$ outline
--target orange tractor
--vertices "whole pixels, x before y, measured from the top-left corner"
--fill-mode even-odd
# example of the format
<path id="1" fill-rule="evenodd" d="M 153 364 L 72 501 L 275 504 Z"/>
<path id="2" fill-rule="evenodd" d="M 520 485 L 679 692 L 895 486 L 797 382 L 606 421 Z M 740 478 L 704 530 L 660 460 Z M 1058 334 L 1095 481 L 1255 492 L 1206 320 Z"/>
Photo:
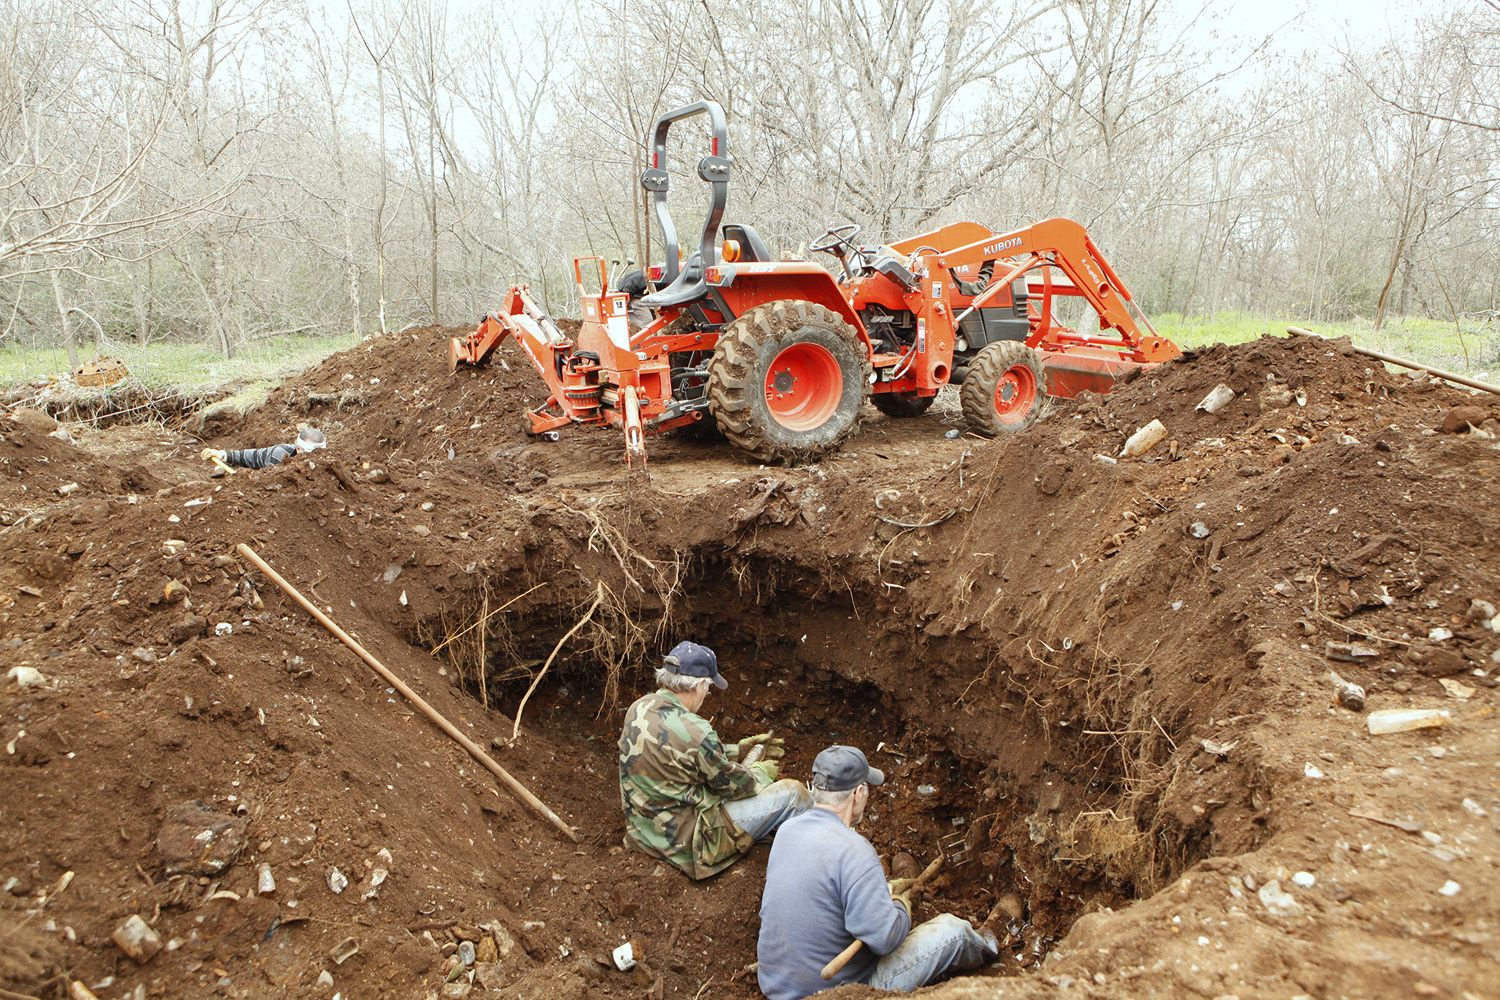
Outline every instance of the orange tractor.
<path id="1" fill-rule="evenodd" d="M 486 316 L 473 333 L 450 344 L 450 366 L 481 364 L 506 336 L 514 337 L 551 391 L 545 403 L 527 414 L 527 431 L 542 435 L 573 424 L 606 424 L 623 428 L 627 461 L 644 460 L 646 435 L 691 427 L 715 428 L 739 448 L 762 460 L 798 461 L 831 452 L 853 433 L 864 400 L 895 418 L 922 414 L 945 384 L 957 384 L 967 429 L 987 437 L 1022 429 L 1037 420 L 1046 398 L 1107 391 L 1123 372 L 1179 357 L 1177 346 L 1157 334 L 1081 225 L 1057 218 L 1003 234 L 966 221 L 884 245 L 859 244 L 857 225 L 835 226 L 808 247 L 838 260 L 841 278 L 813 261 L 777 261 L 750 225 L 723 223 L 731 170 L 724 112 L 707 100 L 665 114 L 653 125 L 651 166 L 641 175 L 665 243 L 665 265 L 649 269 L 657 290 L 638 296 L 609 288 L 604 258 L 578 258 L 573 265 L 584 321 L 570 337 L 535 303 L 526 285 L 511 288 L 500 311 Z M 709 207 L 697 252 L 683 260 L 668 206 L 667 138 L 672 125 L 702 114 L 709 119 L 709 146 L 696 171 L 710 189 Z M 1057 296 L 1081 296 L 1098 315 L 1099 333 L 1092 337 L 1060 324 L 1053 310 Z"/>

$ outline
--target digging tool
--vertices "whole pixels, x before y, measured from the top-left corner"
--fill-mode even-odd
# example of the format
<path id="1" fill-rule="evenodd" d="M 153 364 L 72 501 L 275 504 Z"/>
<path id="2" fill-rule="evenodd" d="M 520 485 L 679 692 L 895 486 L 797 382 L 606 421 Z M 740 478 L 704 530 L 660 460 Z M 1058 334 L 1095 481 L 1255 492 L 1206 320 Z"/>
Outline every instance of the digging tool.
<path id="1" fill-rule="evenodd" d="M 856 939 L 825 966 L 820 973 L 822 980 L 829 980 L 839 972 L 858 952 L 865 945 L 862 940 Z M 908 892 L 922 887 L 936 875 L 946 859 L 940 855 L 927 866 L 910 884 Z"/>
<path id="2" fill-rule="evenodd" d="M 578 833 L 434 708 L 271 567 L 247 544 L 239 543 L 235 550 L 264 574 L 290 597 L 298 603 L 337 638 L 358 655 L 384 680 L 394 688 L 503 783 L 524 803 L 544 818 L 574 843 L 579 843 Z"/>
<path id="3" fill-rule="evenodd" d="M 1407 359 L 1366 348 L 1353 346 L 1354 352 L 1377 360 L 1413 370 L 1424 372 L 1434 377 L 1467 387 L 1500 395 L 1500 386 Z M 1287 332 L 1292 335 L 1326 340 L 1331 339 L 1301 327 L 1287 327 Z"/>

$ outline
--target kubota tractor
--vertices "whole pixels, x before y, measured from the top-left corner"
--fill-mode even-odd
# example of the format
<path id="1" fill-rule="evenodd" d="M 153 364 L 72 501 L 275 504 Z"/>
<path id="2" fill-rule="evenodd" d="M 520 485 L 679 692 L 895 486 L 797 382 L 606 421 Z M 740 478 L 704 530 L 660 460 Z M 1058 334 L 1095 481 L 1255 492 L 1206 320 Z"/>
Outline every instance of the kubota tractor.
<path id="1" fill-rule="evenodd" d="M 692 427 L 715 428 L 739 448 L 762 460 L 806 460 L 834 450 L 853 432 L 864 400 L 895 418 L 922 414 L 943 385 L 958 384 L 964 420 L 969 430 L 989 437 L 1034 423 L 1047 396 L 1070 397 L 1084 390 L 1105 392 L 1122 372 L 1179 357 L 1177 346 L 1156 333 L 1081 225 L 1057 218 L 1003 234 L 973 222 L 957 223 L 889 244 L 859 244 L 857 226 L 835 226 L 808 247 L 838 260 L 841 278 L 815 262 L 776 260 L 750 225 L 723 222 L 731 170 L 724 112 L 707 100 L 665 114 L 652 126 L 652 165 L 641 175 L 664 240 L 664 265 L 650 269 L 659 289 L 637 300 L 653 317 L 644 327 L 631 327 L 629 294 L 609 288 L 604 258 L 579 258 L 573 262 L 584 322 L 571 338 L 534 302 L 526 285 L 511 288 L 500 311 L 486 316 L 474 333 L 450 343 L 450 368 L 483 362 L 505 336 L 514 336 L 550 389 L 548 401 L 528 414 L 527 430 L 540 435 L 573 424 L 609 424 L 624 429 L 627 461 L 644 457 L 646 434 Z M 709 147 L 696 169 L 711 194 L 698 251 L 683 260 L 668 203 L 668 133 L 674 124 L 702 114 L 709 119 Z M 1056 296 L 1081 296 L 1099 316 L 1099 334 L 1092 337 L 1060 324 L 1053 310 Z"/>

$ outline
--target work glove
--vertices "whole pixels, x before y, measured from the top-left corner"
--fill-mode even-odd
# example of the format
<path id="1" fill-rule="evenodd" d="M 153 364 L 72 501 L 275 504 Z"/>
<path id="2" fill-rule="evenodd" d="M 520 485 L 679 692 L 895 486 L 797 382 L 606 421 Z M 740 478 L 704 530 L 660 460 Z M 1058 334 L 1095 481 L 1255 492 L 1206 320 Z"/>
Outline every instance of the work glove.
<path id="1" fill-rule="evenodd" d="M 784 739 L 773 736 L 771 732 L 766 732 L 741 739 L 735 746 L 734 758 L 741 760 L 754 746 L 764 744 L 765 748 L 764 759 L 778 759 L 785 756 Z"/>
<path id="2" fill-rule="evenodd" d="M 924 887 L 916 885 L 914 879 L 906 878 L 902 878 L 889 881 L 893 901 L 905 909 L 910 919 L 915 906 L 923 897 L 926 891 Z"/>
<path id="3" fill-rule="evenodd" d="M 766 777 L 768 783 L 776 782 L 779 772 L 779 766 L 775 761 L 763 760 L 750 765 L 750 770 L 759 772 Z"/>
<path id="4" fill-rule="evenodd" d="M 204 460 L 222 463 L 227 459 L 227 451 L 211 448 L 206 448 L 202 450 L 200 457 Z"/>

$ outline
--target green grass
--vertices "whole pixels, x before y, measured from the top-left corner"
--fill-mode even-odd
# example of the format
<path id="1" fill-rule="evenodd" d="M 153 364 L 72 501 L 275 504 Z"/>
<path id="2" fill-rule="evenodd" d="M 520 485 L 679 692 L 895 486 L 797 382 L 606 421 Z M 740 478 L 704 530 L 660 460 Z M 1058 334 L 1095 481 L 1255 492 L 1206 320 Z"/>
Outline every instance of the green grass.
<path id="1" fill-rule="evenodd" d="M 262 395 L 273 384 L 359 342 L 353 334 L 285 337 L 260 342 L 246 347 L 232 359 L 226 359 L 207 345 L 164 342 L 142 347 L 120 343 L 100 352 L 88 344 L 79 353 L 85 362 L 102 352 L 117 357 L 127 365 L 132 375 L 150 387 L 192 391 L 230 385 L 265 383 L 260 389 Z M 0 388 L 27 384 L 69 372 L 66 351 L 59 349 L 7 348 L 0 348 Z"/>
<path id="2" fill-rule="evenodd" d="M 1158 331 L 1183 347 L 1198 347 L 1219 342 L 1233 344 L 1249 341 L 1265 334 L 1284 335 L 1287 326 L 1298 326 L 1329 337 L 1348 336 L 1356 345 L 1477 377 L 1500 373 L 1500 325 L 1467 322 L 1461 331 L 1450 322 L 1419 318 L 1389 321 L 1377 332 L 1367 320 L 1321 323 L 1222 311 L 1211 319 L 1169 313 L 1152 316 L 1152 322 Z"/>

